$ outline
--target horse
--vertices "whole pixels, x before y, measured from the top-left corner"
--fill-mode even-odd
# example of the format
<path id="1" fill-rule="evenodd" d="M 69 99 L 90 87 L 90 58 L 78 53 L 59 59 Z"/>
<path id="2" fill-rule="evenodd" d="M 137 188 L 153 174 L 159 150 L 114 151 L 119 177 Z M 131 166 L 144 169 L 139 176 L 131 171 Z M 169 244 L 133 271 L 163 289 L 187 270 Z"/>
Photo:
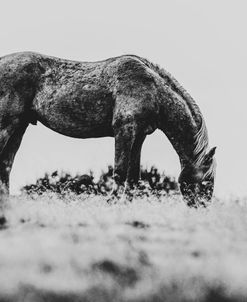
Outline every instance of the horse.
<path id="1" fill-rule="evenodd" d="M 15 155 L 20 145 L 25 131 L 29 124 L 35 125 L 39 122 L 58 133 L 75 138 L 82 138 L 115 137 L 115 153 L 114 178 L 116 185 L 114 192 L 118 190 L 120 186 L 130 187 L 138 183 L 140 172 L 140 161 L 142 145 L 147 135 L 152 134 L 156 129 L 160 129 L 167 136 L 179 157 L 181 168 L 181 172 L 178 180 L 181 192 L 188 205 L 195 206 L 211 200 L 214 187 L 215 165 L 215 148 L 208 150 L 208 134 L 204 119 L 198 106 L 193 99 L 172 75 L 157 65 L 144 58 L 134 55 L 124 55 L 94 62 L 82 62 L 63 59 L 32 52 L 21 52 L 0 57 L 0 188 L 2 194 L 9 194 L 9 176 L 13 163 Z"/>

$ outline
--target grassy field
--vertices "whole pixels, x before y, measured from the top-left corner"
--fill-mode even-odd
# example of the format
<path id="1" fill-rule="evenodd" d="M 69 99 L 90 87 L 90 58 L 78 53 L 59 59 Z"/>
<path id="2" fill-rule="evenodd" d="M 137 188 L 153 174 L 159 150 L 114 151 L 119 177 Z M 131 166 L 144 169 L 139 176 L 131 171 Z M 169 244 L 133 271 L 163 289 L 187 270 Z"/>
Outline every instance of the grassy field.
<path id="1" fill-rule="evenodd" d="M 12 197 L 6 204 L 4 211 L 8 223 L 0 229 L 0 301 L 115 301 L 229 301 L 247 301 L 247 200 L 215 200 L 208 208 L 194 209 L 186 207 L 180 197 L 153 197 L 137 198 L 131 203 L 116 203 L 108 204 L 106 199 L 102 197 L 82 195 L 81 196 L 69 195 L 61 198 L 54 193 L 32 198 L 24 196 Z"/>

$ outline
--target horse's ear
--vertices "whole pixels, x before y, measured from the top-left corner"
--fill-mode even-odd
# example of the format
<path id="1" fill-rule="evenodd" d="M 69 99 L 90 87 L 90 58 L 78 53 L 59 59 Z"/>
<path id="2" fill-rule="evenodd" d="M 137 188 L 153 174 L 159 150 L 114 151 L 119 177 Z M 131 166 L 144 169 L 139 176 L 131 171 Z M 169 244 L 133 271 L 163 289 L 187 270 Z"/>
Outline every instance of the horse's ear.
<path id="1" fill-rule="evenodd" d="M 214 148 L 210 149 L 210 151 L 205 155 L 204 164 L 208 164 L 212 163 L 212 161 L 216 151 L 216 147 L 212 147 Z"/>

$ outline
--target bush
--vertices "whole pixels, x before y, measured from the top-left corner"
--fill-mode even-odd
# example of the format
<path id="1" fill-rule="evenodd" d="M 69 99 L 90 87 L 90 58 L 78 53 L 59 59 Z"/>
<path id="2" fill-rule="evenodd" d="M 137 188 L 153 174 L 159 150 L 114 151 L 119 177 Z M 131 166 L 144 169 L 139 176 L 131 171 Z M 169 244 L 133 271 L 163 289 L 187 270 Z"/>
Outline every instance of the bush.
<path id="1" fill-rule="evenodd" d="M 113 179 L 113 166 L 108 166 L 107 172 L 102 171 L 101 175 L 98 181 L 94 181 L 93 171 L 90 171 L 89 174 L 77 175 L 73 178 L 70 174 L 63 172 L 59 173 L 56 171 L 50 174 L 46 173 L 43 177 L 38 179 L 35 184 L 27 185 L 22 188 L 21 191 L 28 194 L 36 193 L 41 194 L 48 191 L 63 194 L 67 192 L 72 192 L 76 194 L 86 193 L 89 194 L 99 194 L 106 195 L 110 193 L 113 187 L 114 182 Z M 167 176 L 163 173 L 162 174 L 153 166 L 149 169 L 141 169 L 141 178 L 136 188 L 140 193 L 148 195 L 151 194 L 159 194 L 157 195 L 174 193 L 178 191 L 178 185 L 174 178 Z"/>

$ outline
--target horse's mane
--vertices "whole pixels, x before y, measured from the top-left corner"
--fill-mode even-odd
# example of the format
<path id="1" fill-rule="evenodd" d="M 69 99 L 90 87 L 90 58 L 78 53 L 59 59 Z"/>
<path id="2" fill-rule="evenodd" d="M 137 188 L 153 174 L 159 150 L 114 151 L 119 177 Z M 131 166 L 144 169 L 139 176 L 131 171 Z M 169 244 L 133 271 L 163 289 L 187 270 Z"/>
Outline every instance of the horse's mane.
<path id="1" fill-rule="evenodd" d="M 203 118 L 202 116 L 202 118 L 201 127 L 194 137 L 195 141 L 195 145 L 194 152 L 195 159 L 194 164 L 200 167 L 204 159 L 208 149 L 208 134 L 205 122 Z M 216 167 L 216 163 L 214 159 L 213 160 L 213 161 L 209 168 L 204 175 L 204 179 L 210 178 L 214 176 L 215 174 Z"/>
<path id="2" fill-rule="evenodd" d="M 207 153 L 208 147 L 208 133 L 205 121 L 199 108 L 195 101 L 182 85 L 167 71 L 158 65 L 153 63 L 146 59 L 140 58 L 143 63 L 156 72 L 165 80 L 167 85 L 169 85 L 172 89 L 174 91 L 181 96 L 186 103 L 190 111 L 198 126 L 198 130 L 194 137 L 193 161 L 193 164 L 200 167 Z M 210 167 L 206 173 L 205 172 L 204 178 L 212 177 L 215 173 L 215 160 L 212 164 Z"/>
<path id="3" fill-rule="evenodd" d="M 193 151 L 195 160 L 193 162 L 199 166 L 202 162 L 208 148 L 208 134 L 205 122 L 203 118 L 204 117 L 202 117 L 200 129 L 199 130 L 194 137 L 194 149 Z"/>

